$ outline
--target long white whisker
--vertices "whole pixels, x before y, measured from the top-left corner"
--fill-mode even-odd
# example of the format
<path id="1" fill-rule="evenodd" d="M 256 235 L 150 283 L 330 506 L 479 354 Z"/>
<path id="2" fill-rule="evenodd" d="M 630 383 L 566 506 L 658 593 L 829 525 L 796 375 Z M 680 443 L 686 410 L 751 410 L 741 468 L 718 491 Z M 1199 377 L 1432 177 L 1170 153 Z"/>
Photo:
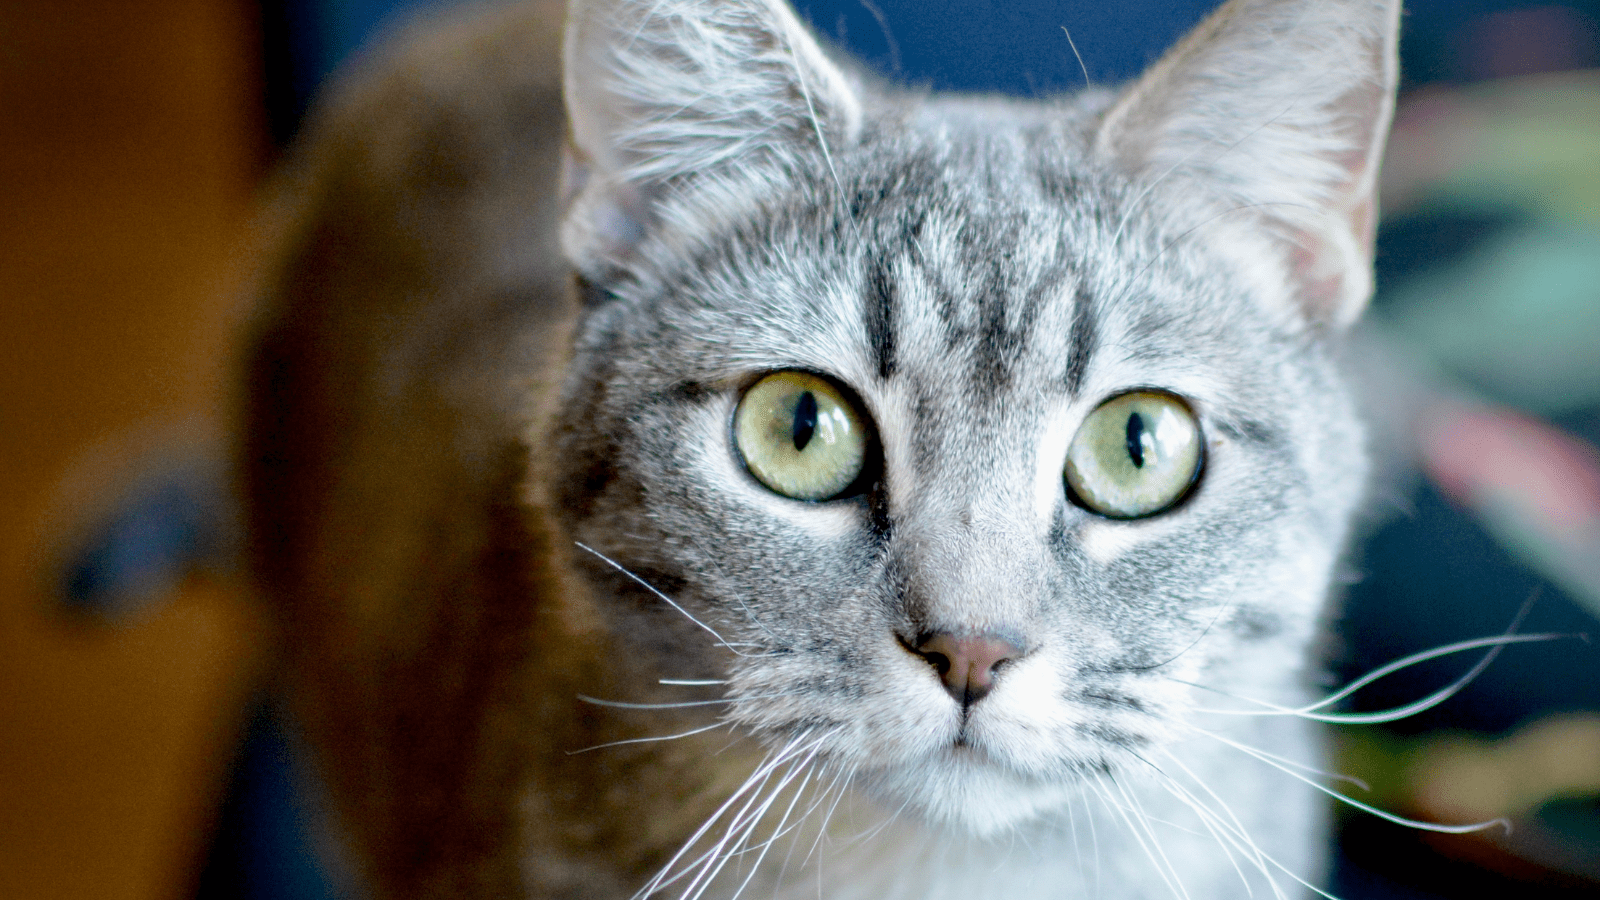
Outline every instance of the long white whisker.
<path id="1" fill-rule="evenodd" d="M 835 776 L 832 782 L 827 787 L 819 787 L 811 804 L 804 810 L 791 831 L 795 832 L 795 839 L 790 841 L 788 850 L 775 880 L 775 886 L 781 886 L 789 870 L 795 851 L 799 845 L 801 835 L 798 830 L 827 802 L 828 796 L 839 783 L 844 774 L 841 770 Z M 820 775 L 816 784 L 821 785 Z"/>
<path id="2" fill-rule="evenodd" d="M 1492 649 L 1458 682 L 1463 687 L 1486 667 L 1507 644 L 1551 640 L 1562 636 L 1550 634 L 1520 636 L 1515 633 L 1530 612 L 1537 597 L 1537 590 L 1521 606 L 1504 632 L 1498 638 L 1456 642 L 1396 660 L 1359 678 L 1338 692 L 1311 706 L 1312 710 L 1334 704 L 1364 687 L 1394 672 L 1436 657 L 1475 648 L 1480 645 L 1492 645 Z M 1461 688 L 1452 686 L 1446 689 L 1453 693 Z M 1446 694 L 1435 702 L 1441 702 L 1450 694 Z M 1478 644 L 1486 640 L 1489 644 Z"/>
<path id="3" fill-rule="evenodd" d="M 727 680 L 713 679 L 659 679 L 658 683 L 662 685 L 673 686 L 713 686 L 726 684 Z"/>
<path id="4" fill-rule="evenodd" d="M 1511 644 L 1542 642 L 1573 637 L 1569 634 L 1542 633 L 1527 635 L 1506 635 L 1468 640 L 1441 646 L 1396 660 L 1366 674 L 1333 694 L 1308 706 L 1291 708 L 1197 684 L 1176 679 L 1179 683 L 1264 707 L 1256 710 L 1231 710 L 1197 707 L 1194 712 L 1247 716 L 1293 716 L 1310 720 L 1339 724 L 1374 724 L 1399 720 L 1417 714 L 1440 704 L 1464 688 L 1487 668 L 1504 647 Z M 1400 707 L 1369 713 L 1320 713 L 1315 711 L 1338 702 L 1371 683 L 1403 669 L 1437 658 L 1484 647 L 1491 648 L 1469 671 L 1448 685 L 1423 698 Z"/>
<path id="5" fill-rule="evenodd" d="M 1269 864 L 1302 886 L 1328 900 L 1342 900 L 1327 891 L 1312 884 L 1303 877 L 1287 868 L 1284 864 L 1269 854 L 1258 853 L 1257 857 L 1258 863 Z M 1274 896 L 1280 900 L 1287 900 L 1287 896 L 1264 865 L 1260 865 L 1260 870 L 1267 879 L 1274 892 Z M 1238 841 L 1240 836 L 1253 848 L 1257 847 L 1247 833 L 1239 836 L 1228 835 L 1229 840 L 1233 842 L 1241 851 L 1245 849 Z"/>
<path id="6" fill-rule="evenodd" d="M 1509 820 L 1500 818 L 1464 825 L 1447 825 L 1411 819 L 1382 810 L 1324 786 L 1275 760 L 1271 755 L 1217 734 L 1199 729 L 1194 731 L 1215 739 L 1274 767 L 1285 773 L 1346 804 L 1374 815 L 1387 821 L 1427 831 L 1448 834 L 1461 834 L 1484 830 L 1498 825 L 1504 827 L 1508 834 L 1511 828 Z"/>
<path id="7" fill-rule="evenodd" d="M 816 110 L 812 93 L 806 82 L 802 65 L 788 34 L 781 35 L 789 45 L 789 55 L 793 63 L 793 68 L 796 81 L 806 105 L 808 116 L 817 138 L 819 147 L 832 180 L 838 192 L 838 200 L 841 209 L 850 223 L 857 245 L 863 244 L 860 228 L 850 207 L 821 123 Z"/>
<path id="8" fill-rule="evenodd" d="M 801 818 L 796 824 L 797 828 L 810 817 L 828 801 L 828 796 L 845 776 L 841 771 L 828 786 L 819 790 L 811 803 L 801 814 Z M 818 776 L 817 782 L 820 786 L 822 777 Z M 792 853 L 793 845 L 790 846 Z M 828 767 L 824 766 L 824 770 Z"/>
<path id="9" fill-rule="evenodd" d="M 1216 826 L 1232 834 L 1227 840 L 1243 853 L 1248 853 L 1255 866 L 1267 879 L 1276 897 L 1283 898 L 1283 892 L 1266 867 L 1264 860 L 1265 855 L 1233 810 L 1213 789 L 1168 748 L 1163 748 L 1163 754 L 1207 794 L 1226 815 L 1228 822 L 1216 821 Z M 1171 789 L 1180 790 L 1191 806 L 1214 833 L 1218 834 L 1217 830 L 1207 821 L 1208 817 L 1217 817 L 1216 812 L 1163 771 Z M 1229 858 L 1245 883 L 1248 893 L 1252 890 L 1230 851 Z"/>
<path id="10" fill-rule="evenodd" d="M 1085 90 L 1092 88 L 1092 82 L 1083 59 L 1069 31 L 1065 26 L 1060 26 L 1078 63 L 1085 82 Z"/>
<path id="11" fill-rule="evenodd" d="M 788 755 L 789 768 L 757 806 L 756 802 L 771 777 L 771 771 L 724 830 L 724 834 L 708 852 L 711 859 L 680 896 L 685 900 L 698 900 L 730 860 L 740 855 L 743 850 L 727 850 L 731 842 L 735 848 L 746 845 L 760 823 L 785 788 L 802 771 L 807 770 L 811 761 L 829 735 L 820 736 L 808 746 Z"/>
<path id="12" fill-rule="evenodd" d="M 802 866 L 808 864 L 813 854 L 817 852 L 822 842 L 825 838 L 830 824 L 839 804 L 848 792 L 849 783 L 854 774 L 841 772 L 841 777 L 836 782 L 838 790 L 823 819 L 817 835 L 802 862 Z M 821 862 L 819 857 L 818 866 L 820 871 Z"/>
<path id="13" fill-rule="evenodd" d="M 1095 865 L 1095 895 L 1099 897 L 1102 893 L 1102 870 L 1101 857 L 1094 811 L 1089 804 L 1091 799 L 1086 792 L 1079 795 L 1083 803 L 1091 839 L 1091 850 Z"/>
<path id="14" fill-rule="evenodd" d="M 1321 769 L 1311 765 L 1294 760 L 1254 747 L 1249 748 L 1274 762 L 1306 773 L 1349 784 L 1363 791 L 1370 791 L 1372 787 L 1365 781 L 1357 777 Z M 1248 746 L 1241 743 L 1241 747 Z"/>
<path id="15" fill-rule="evenodd" d="M 1336 702 L 1378 679 L 1406 667 L 1452 653 L 1492 644 L 1491 649 L 1465 674 L 1455 682 L 1427 697 L 1389 713 L 1355 714 L 1339 717 L 1335 720 L 1354 724 L 1384 722 L 1414 714 L 1437 704 L 1460 690 L 1481 673 L 1507 645 L 1555 640 L 1566 636 L 1549 633 L 1545 634 L 1506 636 L 1461 642 L 1410 656 L 1381 668 L 1354 682 L 1309 709 L 1321 708 Z"/>
<path id="16" fill-rule="evenodd" d="M 1139 802 L 1137 797 L 1128 786 L 1113 778 L 1113 783 L 1117 785 L 1119 791 L 1129 803 L 1140 819 L 1162 864 L 1172 877 L 1170 884 L 1176 885 L 1177 893 L 1187 900 L 1189 895 L 1181 877 L 1165 852 L 1152 824 L 1152 819 Z"/>
<path id="17" fill-rule="evenodd" d="M 804 779 L 796 788 L 789 804 L 780 818 L 772 836 L 752 849 L 748 847 L 740 853 L 747 853 L 751 850 L 759 848 L 759 853 L 751 866 L 749 873 L 733 894 L 731 900 L 737 900 L 754 877 L 774 843 L 787 832 L 786 825 L 814 772 L 810 765 L 818 751 L 814 748 L 812 752 L 800 765 L 806 773 Z"/>
<path id="18" fill-rule="evenodd" d="M 788 769 L 779 780 L 768 799 L 747 817 L 734 822 L 729 828 L 743 828 L 758 822 L 763 818 L 767 809 L 778 800 L 778 795 L 799 776 L 802 780 L 801 786 L 796 788 L 797 792 L 791 802 L 791 806 L 798 801 L 798 792 L 810 778 L 813 771 L 810 766 L 820 749 L 820 745 L 813 745 L 808 753 L 802 759 L 798 753 L 791 762 Z M 732 856 L 744 855 L 759 849 L 760 845 L 746 846 L 741 850 L 728 854 Z"/>
<path id="19" fill-rule="evenodd" d="M 689 708 L 733 704 L 756 700 L 795 696 L 803 692 L 797 692 L 730 697 L 706 700 L 662 703 L 643 703 L 607 700 L 580 694 L 576 695 L 577 699 L 596 706 L 625 709 L 654 710 Z"/>
<path id="20" fill-rule="evenodd" d="M 1254 896 L 1253 889 L 1238 862 L 1232 848 L 1237 843 L 1232 836 L 1219 831 L 1220 822 L 1213 811 L 1206 807 L 1200 799 L 1185 789 L 1165 773 L 1161 773 L 1163 778 L 1162 785 L 1167 792 L 1190 808 L 1199 818 L 1202 824 L 1221 848 L 1230 864 L 1235 870 L 1250 897 Z"/>
<path id="21" fill-rule="evenodd" d="M 697 872 L 680 895 L 680 900 L 688 900 L 701 894 L 730 858 L 730 854 L 723 853 L 723 849 L 735 836 L 751 806 L 761 801 L 763 789 L 771 779 L 773 770 L 769 770 L 725 828 L 721 837 L 686 869 Z M 784 761 L 792 760 L 792 755 Z"/>
<path id="22" fill-rule="evenodd" d="M 566 755 L 576 755 L 596 750 L 625 745 L 669 741 L 692 736 L 723 727 L 727 727 L 727 723 L 717 722 L 712 724 L 670 735 L 652 736 L 618 740 L 587 747 L 578 750 L 566 751 Z"/>
<path id="23" fill-rule="evenodd" d="M 1175 883 L 1163 862 L 1163 858 L 1158 857 L 1151 843 L 1154 837 L 1152 831 L 1147 835 L 1149 827 L 1148 822 L 1135 823 L 1129 808 L 1116 802 L 1110 795 L 1105 786 L 1097 781 L 1091 781 L 1103 803 L 1121 818 L 1138 844 L 1174 895 L 1188 898 L 1181 886 Z M 1109 773 L 1106 777 L 1120 790 L 1124 789 Z"/>
<path id="24" fill-rule="evenodd" d="M 781 749 L 770 754 L 722 804 L 701 825 L 681 846 L 679 850 L 667 861 L 650 881 L 634 895 L 634 900 L 639 900 L 680 879 L 690 870 L 686 869 L 677 875 L 668 876 L 678 864 L 728 810 L 738 803 L 742 796 L 764 781 L 771 771 L 791 758 L 795 747 L 805 736 L 801 735 L 793 739 Z"/>
<path id="25" fill-rule="evenodd" d="M 740 656 L 751 655 L 742 652 L 713 628 L 693 615 L 671 598 L 617 562 L 595 549 L 581 542 L 575 542 L 576 546 L 596 557 L 645 589 L 714 637 L 720 645 Z M 737 646 L 752 646 L 746 643 Z"/>
<path id="26" fill-rule="evenodd" d="M 785 824 L 799 801 L 806 787 L 810 785 L 816 770 L 809 765 L 814 761 L 816 750 L 801 763 L 804 776 L 795 788 L 795 792 L 787 809 L 778 826 L 770 837 L 758 844 L 744 848 L 738 854 L 743 855 L 758 851 L 765 853 L 765 849 L 803 824 L 804 817 L 816 807 L 815 803 L 801 814 L 801 819 L 796 821 L 795 825 L 786 827 Z"/>

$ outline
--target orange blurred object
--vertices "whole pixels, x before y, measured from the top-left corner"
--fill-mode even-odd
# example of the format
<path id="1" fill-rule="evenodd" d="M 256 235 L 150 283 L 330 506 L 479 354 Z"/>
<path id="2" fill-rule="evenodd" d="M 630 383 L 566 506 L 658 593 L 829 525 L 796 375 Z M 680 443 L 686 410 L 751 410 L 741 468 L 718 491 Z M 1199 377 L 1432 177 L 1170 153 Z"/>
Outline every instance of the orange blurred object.
<path id="1" fill-rule="evenodd" d="M 0 558 L 0 898 L 172 898 L 190 894 L 246 699 L 261 663 L 259 621 L 239 588 L 223 578 L 189 578 L 138 618 L 104 623 L 66 616 L 59 609 L 57 564 L 132 478 L 166 452 L 151 438 L 185 422 L 187 451 L 225 445 L 231 393 L 229 374 L 243 310 L 236 299 L 251 203 L 263 156 L 256 26 L 247 5 L 222 0 L 176 0 L 148 4 L 94 0 L 12 0 L 0 6 L 0 298 Z"/>

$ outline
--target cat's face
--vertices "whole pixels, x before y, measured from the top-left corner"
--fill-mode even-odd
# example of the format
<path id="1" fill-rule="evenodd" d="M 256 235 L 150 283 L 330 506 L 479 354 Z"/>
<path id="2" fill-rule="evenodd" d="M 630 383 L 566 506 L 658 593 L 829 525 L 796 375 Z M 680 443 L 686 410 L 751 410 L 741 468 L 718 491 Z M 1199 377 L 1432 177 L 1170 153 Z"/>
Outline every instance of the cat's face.
<path id="1" fill-rule="evenodd" d="M 1180 116 L 1146 93 L 1045 108 L 991 102 L 879 100 L 803 46 L 790 69 L 803 84 L 804 118 L 790 123 L 758 78 L 750 126 L 764 135 L 722 159 L 715 129 L 684 127 L 677 135 L 636 96 L 588 119 L 580 104 L 596 100 L 568 77 L 580 161 L 568 250 L 597 290 L 577 348 L 556 440 L 556 483 L 571 537 L 598 552 L 586 565 L 639 634 L 661 629 L 652 664 L 659 678 L 725 678 L 726 720 L 776 747 L 801 747 L 898 805 L 987 833 L 1070 799 L 1082 773 L 1132 767 L 1187 729 L 1198 684 L 1224 689 L 1287 683 L 1298 667 L 1361 483 L 1360 435 L 1333 371 L 1328 338 L 1365 294 L 1364 276 L 1326 263 L 1361 241 L 1368 174 L 1317 171 L 1318 148 L 1304 149 L 1306 176 L 1356 184 L 1319 219 L 1332 238 L 1297 218 L 1239 215 L 1238 185 L 1207 191 L 1207 171 L 1183 171 L 1184 133 L 1146 119 Z M 649 59 L 634 61 L 576 19 L 568 51 L 643 66 L 665 57 L 650 23 L 701 13 L 658 3 L 651 12 L 609 9 Z M 752 1 L 730 32 L 780 55 L 805 37 L 784 13 Z M 668 170 L 660 141 L 706 142 L 707 171 Z M 703 70 L 760 67 L 674 43 L 669 46 Z M 1357 163 L 1370 160 L 1382 123 L 1365 125 Z M 609 566 L 608 559 L 667 594 L 681 612 Z M 1242 113 L 1217 139 L 1262 126 Z M 584 141 L 607 133 L 613 158 Z M 1285 251 L 1284 232 L 1311 231 Z"/>

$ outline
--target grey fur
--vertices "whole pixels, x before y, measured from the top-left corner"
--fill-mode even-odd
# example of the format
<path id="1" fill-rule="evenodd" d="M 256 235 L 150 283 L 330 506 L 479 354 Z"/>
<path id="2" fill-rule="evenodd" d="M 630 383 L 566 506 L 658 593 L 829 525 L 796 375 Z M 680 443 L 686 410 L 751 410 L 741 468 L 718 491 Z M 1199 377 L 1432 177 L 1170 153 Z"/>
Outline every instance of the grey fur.
<path id="1" fill-rule="evenodd" d="M 1361 435 L 1333 362 L 1340 334 L 1369 290 L 1371 190 L 1393 91 L 1397 2 L 1233 0 L 1133 88 L 1042 102 L 903 94 L 830 62 L 788 12 L 763 0 L 575 0 L 567 34 L 568 155 L 562 241 L 587 296 L 581 311 L 551 298 L 553 226 L 526 220 L 496 192 L 534 177 L 507 163 L 548 129 L 495 148 L 440 210 L 374 200 L 376 228 L 429 247 L 380 315 L 320 312 L 316 289 L 370 257 L 359 234 L 331 261 L 312 226 L 295 231 L 260 371 L 308 372 L 341 455 L 306 450 L 330 480 L 371 470 L 367 492 L 413 491 L 418 477 L 363 466 L 411 428 L 479 494 L 507 488 L 483 461 L 514 436 L 526 450 L 512 503 L 539 548 L 507 551 L 561 587 L 532 596 L 484 713 L 557 738 L 523 740 L 506 776 L 515 810 L 502 831 L 527 895 L 617 897 L 674 878 L 707 896 L 950 897 L 1217 897 L 1320 881 L 1321 805 L 1313 791 L 1227 742 L 1317 765 L 1317 742 L 1303 721 L 1206 714 L 1232 694 L 1293 707 L 1307 700 L 1305 657 L 1363 479 Z M 297 549 L 267 548 L 264 565 L 302 568 L 272 577 L 305 608 L 381 606 L 422 622 L 477 595 L 395 555 L 385 531 L 447 533 L 459 512 L 329 490 L 302 522 L 258 499 L 258 530 L 305 533 Z M 876 428 L 878 475 L 860 496 L 812 504 L 777 496 L 743 470 L 727 425 L 743 387 L 784 368 L 824 373 L 856 397 Z M 1070 502 L 1060 476 L 1068 441 L 1103 399 L 1136 387 L 1172 391 L 1193 406 L 1207 439 L 1202 481 L 1178 507 L 1147 520 L 1108 521 Z M 934 631 L 1003 634 L 1025 650 L 983 701 L 964 710 L 906 641 Z M 302 688 L 319 728 L 334 731 L 370 659 L 407 671 L 423 657 L 402 639 Z M 708 772 L 731 731 L 745 749 L 724 764 L 747 775 L 768 752 L 797 756 L 742 796 L 684 856 L 672 850 L 731 790 Z M 333 111 L 308 170 L 328 181 L 352 136 L 384 107 L 370 88 Z M 504 316 L 435 366 L 404 361 L 441 320 L 472 326 L 472 296 L 498 297 Z M 443 90 L 430 111 L 479 146 L 507 107 L 469 98 L 510 80 Z M 469 46 L 506 61 L 505 18 L 408 56 L 392 70 L 432 72 Z M 657 737 L 719 720 L 728 731 L 565 756 L 577 740 Z M 309 316 L 333 316 L 359 338 L 307 338 L 319 351 L 280 351 Z M 579 691 L 608 700 L 728 700 L 726 704 L 652 712 L 579 703 Z M 373 881 L 396 895 L 442 891 L 431 887 L 372 862 Z M 289 633 L 332 646 L 334 631 L 303 610 L 286 616 Z M 449 181 L 404 165 L 362 175 L 355 182 Z M 554 672 L 561 644 L 599 648 L 576 672 Z M 371 788 L 327 751 L 346 797 Z M 542 332 L 573 315 L 570 358 Z M 365 854 L 384 857 L 381 828 L 357 824 Z M 258 493 L 283 490 L 270 460 L 258 464 Z M 762 819 L 738 819 L 744 795 L 773 805 Z M 287 413 L 258 403 L 257 428 L 271 432 Z M 396 145 L 446 133 L 424 122 Z M 355 375 L 317 374 L 343 354 Z M 660 679 L 717 680 L 688 693 Z M 700 855 L 728 827 L 726 852 Z M 539 386 L 564 366 L 558 394 Z"/>

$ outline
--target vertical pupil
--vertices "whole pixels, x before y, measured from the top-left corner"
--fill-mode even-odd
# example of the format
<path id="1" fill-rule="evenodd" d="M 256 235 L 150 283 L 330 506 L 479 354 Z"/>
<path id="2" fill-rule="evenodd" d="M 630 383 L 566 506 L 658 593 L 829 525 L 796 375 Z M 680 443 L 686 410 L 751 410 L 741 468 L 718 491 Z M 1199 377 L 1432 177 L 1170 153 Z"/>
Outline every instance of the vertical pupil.
<path id="1" fill-rule="evenodd" d="M 1126 426 L 1126 446 L 1129 456 L 1136 467 L 1141 469 L 1144 463 L 1145 451 L 1144 445 L 1145 426 L 1140 413 L 1134 412 L 1129 415 Z"/>
<path id="2" fill-rule="evenodd" d="M 796 451 L 803 451 L 814 435 L 817 423 L 818 407 L 814 394 L 806 390 L 800 397 L 794 414 L 793 435 L 793 443 Z"/>

